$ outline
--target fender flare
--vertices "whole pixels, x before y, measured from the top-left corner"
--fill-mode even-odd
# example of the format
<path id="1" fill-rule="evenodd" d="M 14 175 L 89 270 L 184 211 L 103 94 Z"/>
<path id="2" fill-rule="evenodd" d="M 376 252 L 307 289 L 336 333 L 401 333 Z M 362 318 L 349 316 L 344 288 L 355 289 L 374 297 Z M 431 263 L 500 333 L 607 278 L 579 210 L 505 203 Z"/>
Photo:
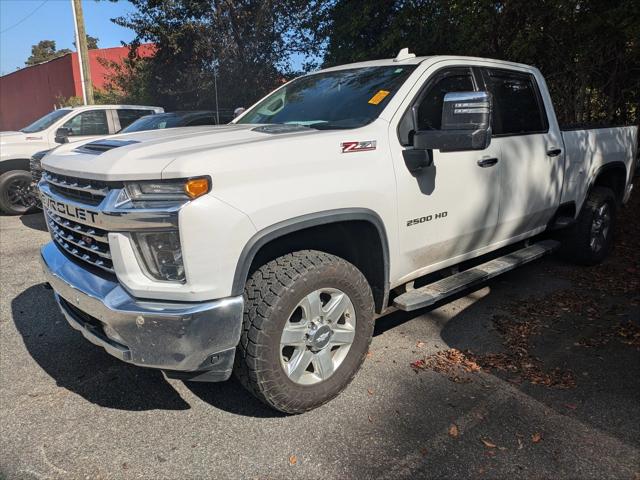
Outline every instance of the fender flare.
<path id="1" fill-rule="evenodd" d="M 243 249 L 237 263 L 232 286 L 232 295 L 242 295 L 252 262 L 260 249 L 269 242 L 282 236 L 312 227 L 347 221 L 364 221 L 373 225 L 378 232 L 382 246 L 384 277 L 384 295 L 383 304 L 386 305 L 389 293 L 389 272 L 390 268 L 388 240 L 384 223 L 379 215 L 372 210 L 365 208 L 344 208 L 317 212 L 296 217 L 279 222 L 263 229 L 252 236 Z"/>
<path id="2" fill-rule="evenodd" d="M 599 176 L 609 170 L 613 169 L 622 168 L 625 174 L 624 181 L 626 186 L 629 177 L 629 173 L 627 170 L 627 166 L 624 162 L 620 161 L 615 161 L 602 165 L 596 169 L 589 179 L 588 186 L 586 190 L 579 209 L 577 209 L 576 216 L 578 215 L 590 193 L 595 185 L 595 183 Z"/>
<path id="3" fill-rule="evenodd" d="M 30 159 L 21 157 L 12 158 L 2 159 L 0 162 L 0 174 L 15 170 L 21 170 L 29 172 L 30 170 Z"/>

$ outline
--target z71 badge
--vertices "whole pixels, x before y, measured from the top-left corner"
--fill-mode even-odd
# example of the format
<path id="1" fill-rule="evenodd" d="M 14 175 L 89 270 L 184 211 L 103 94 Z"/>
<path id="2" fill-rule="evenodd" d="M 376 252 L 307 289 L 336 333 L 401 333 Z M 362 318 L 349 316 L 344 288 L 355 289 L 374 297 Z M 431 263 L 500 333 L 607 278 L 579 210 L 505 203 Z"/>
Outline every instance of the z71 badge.
<path id="1" fill-rule="evenodd" d="M 376 140 L 372 141 L 360 141 L 342 142 L 341 145 L 342 153 L 347 153 L 367 151 L 376 150 Z"/>

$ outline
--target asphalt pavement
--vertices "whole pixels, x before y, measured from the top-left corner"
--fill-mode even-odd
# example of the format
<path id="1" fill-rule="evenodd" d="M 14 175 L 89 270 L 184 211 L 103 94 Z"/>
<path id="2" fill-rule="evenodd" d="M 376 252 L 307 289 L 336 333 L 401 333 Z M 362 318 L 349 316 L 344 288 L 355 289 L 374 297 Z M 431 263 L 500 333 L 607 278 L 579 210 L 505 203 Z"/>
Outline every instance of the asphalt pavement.
<path id="1" fill-rule="evenodd" d="M 263 406 L 234 381 L 216 384 L 185 383 L 167 379 L 159 372 L 131 366 L 116 360 L 72 330 L 57 309 L 51 289 L 46 289 L 38 261 L 38 249 L 49 239 L 41 214 L 0 218 L 0 478 L 88 478 L 256 478 L 545 478 L 640 479 L 640 349 L 616 326 L 640 318 L 639 293 L 620 290 L 607 294 L 577 287 L 575 268 L 557 257 L 549 257 L 492 280 L 484 286 L 440 307 L 411 314 L 396 312 L 379 319 L 369 355 L 356 379 L 339 397 L 323 407 L 299 416 L 284 416 Z M 512 315 L 519 305 L 547 305 L 542 325 L 531 338 L 530 348 L 546 369 L 570 370 L 575 387 L 535 385 L 512 372 L 487 369 L 458 377 L 428 369 L 413 369 L 411 364 L 445 349 L 504 352 L 504 331 L 496 327 L 496 318 Z M 560 291 L 591 299 L 599 310 L 588 314 L 551 298 Z M 623 258 L 613 258 L 614 264 L 628 269 Z"/>

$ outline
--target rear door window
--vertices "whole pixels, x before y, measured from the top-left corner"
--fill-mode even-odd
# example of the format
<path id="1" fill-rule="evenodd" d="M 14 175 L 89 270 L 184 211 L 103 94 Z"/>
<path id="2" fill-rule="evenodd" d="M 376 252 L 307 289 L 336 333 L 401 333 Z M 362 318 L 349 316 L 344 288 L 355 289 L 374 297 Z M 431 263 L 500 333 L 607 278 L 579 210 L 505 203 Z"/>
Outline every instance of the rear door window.
<path id="1" fill-rule="evenodd" d="M 537 133 L 545 133 L 548 129 L 548 123 L 542 100 L 535 79 L 532 74 L 498 69 L 485 69 L 485 74 L 487 86 L 493 97 L 493 118 L 492 129 L 494 135 L 513 135 Z"/>
<path id="2" fill-rule="evenodd" d="M 116 111 L 120 125 L 121 129 L 125 128 L 138 119 L 146 115 L 153 114 L 154 112 L 150 110 L 130 109 L 117 109 Z"/>

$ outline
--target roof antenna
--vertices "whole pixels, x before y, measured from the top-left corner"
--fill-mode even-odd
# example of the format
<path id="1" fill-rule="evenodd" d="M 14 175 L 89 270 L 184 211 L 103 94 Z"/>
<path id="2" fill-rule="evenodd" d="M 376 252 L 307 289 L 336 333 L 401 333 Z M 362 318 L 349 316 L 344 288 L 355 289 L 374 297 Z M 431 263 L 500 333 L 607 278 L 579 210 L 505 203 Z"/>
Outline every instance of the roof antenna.
<path id="1" fill-rule="evenodd" d="M 413 53 L 409 53 L 409 49 L 408 48 L 404 48 L 399 51 L 398 55 L 394 58 L 393 62 L 399 62 L 413 58 L 417 56 Z"/>

